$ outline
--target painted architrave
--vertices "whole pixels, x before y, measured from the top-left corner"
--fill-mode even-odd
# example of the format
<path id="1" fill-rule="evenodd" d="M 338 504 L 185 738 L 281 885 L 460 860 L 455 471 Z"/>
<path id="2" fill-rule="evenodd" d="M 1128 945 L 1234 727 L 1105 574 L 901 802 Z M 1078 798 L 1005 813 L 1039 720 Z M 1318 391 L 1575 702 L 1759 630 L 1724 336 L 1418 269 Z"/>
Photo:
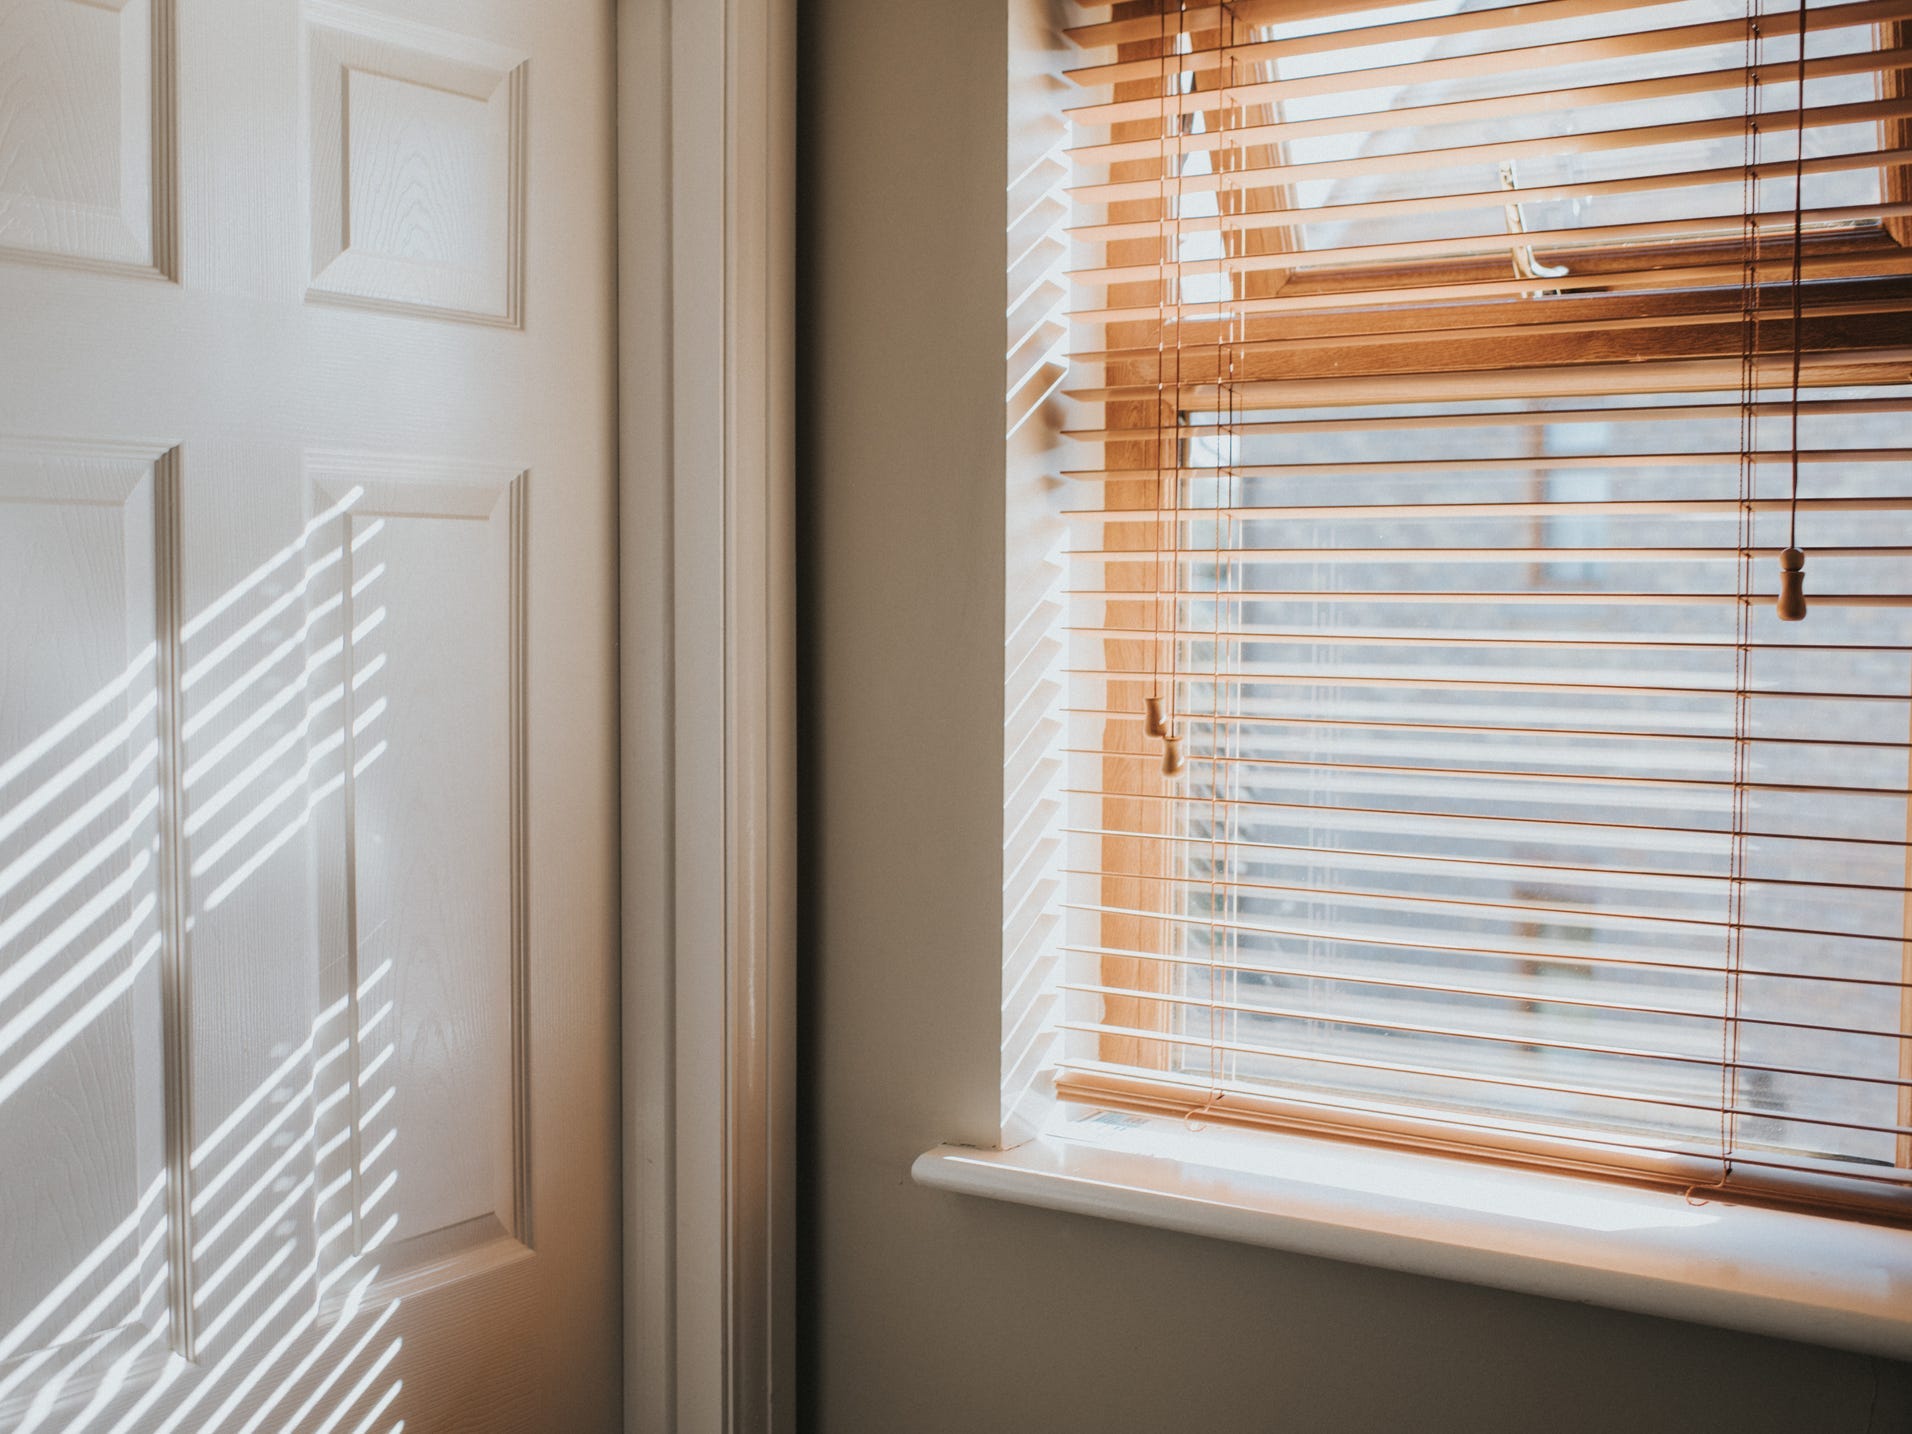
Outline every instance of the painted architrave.
<path id="1" fill-rule="evenodd" d="M 794 5 L 791 0 L 664 4 L 622 0 L 619 13 L 621 211 L 621 565 L 626 1157 L 627 1428 L 633 1431 L 786 1431 L 794 1428 L 794 814 L 793 469 Z"/>

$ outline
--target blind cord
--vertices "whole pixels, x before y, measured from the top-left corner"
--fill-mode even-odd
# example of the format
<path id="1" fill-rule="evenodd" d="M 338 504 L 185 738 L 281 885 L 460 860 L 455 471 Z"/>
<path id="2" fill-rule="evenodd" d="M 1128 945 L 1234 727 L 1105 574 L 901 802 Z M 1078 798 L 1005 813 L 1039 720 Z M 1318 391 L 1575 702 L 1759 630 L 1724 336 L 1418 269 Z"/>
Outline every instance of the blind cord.
<path id="1" fill-rule="evenodd" d="M 1161 462 L 1165 413 L 1169 443 L 1172 447 L 1168 485 L 1168 551 L 1165 565 L 1158 563 L 1156 580 L 1159 589 L 1164 568 L 1168 576 L 1168 678 L 1164 708 L 1155 712 L 1163 749 L 1161 772 L 1172 779 L 1184 771 L 1183 736 L 1177 729 L 1174 713 L 1179 681 L 1181 610 L 1181 550 L 1180 489 L 1183 465 L 1180 434 L 1181 413 L 1182 355 L 1181 328 L 1178 314 L 1174 360 L 1174 403 L 1157 402 L 1157 461 Z M 1173 114 L 1164 114 L 1164 130 L 1172 121 L 1176 138 L 1173 222 L 1169 228 L 1177 261 L 1180 257 L 1180 224 L 1184 200 L 1185 133 L 1182 70 L 1179 64 L 1175 67 Z M 1169 244 L 1164 242 L 1158 255 L 1162 278 L 1157 292 L 1163 303 L 1158 320 L 1158 342 L 1165 342 L 1169 285 L 1167 270 Z M 1168 51 L 1179 52 L 1181 39 L 1187 32 L 1187 0 L 1179 0 L 1175 34 L 1168 42 Z M 1174 302 L 1178 309 L 1181 301 L 1180 281 L 1177 276 Z M 1158 514 L 1157 543 L 1161 542 L 1162 526 Z M 1163 485 L 1158 477 L 1158 503 Z M 1158 387 L 1164 377 L 1158 366 Z M 1164 211 L 1167 204 L 1164 173 Z M 1164 100 L 1168 89 L 1165 69 Z M 1155 606 L 1161 610 L 1160 592 Z"/>
<path id="2" fill-rule="evenodd" d="M 1798 0 L 1795 115 L 1794 200 L 1790 281 L 1791 295 L 1790 451 L 1790 490 L 1787 546 L 1781 556 L 1781 577 L 1776 609 L 1780 621 L 1803 621 L 1807 610 L 1804 588 L 1805 555 L 1798 545 L 1797 530 L 1800 484 L 1800 395 L 1803 352 L 1803 194 L 1806 93 L 1807 0 Z"/>
<path id="3" fill-rule="evenodd" d="M 1170 29 L 1170 12 L 1165 6 L 1161 16 L 1159 86 L 1162 113 L 1158 133 L 1156 381 L 1154 451 L 1155 478 L 1150 577 L 1150 690 L 1144 701 L 1145 734 L 1150 738 L 1168 738 L 1170 732 L 1161 687 L 1162 606 L 1163 602 L 1164 444 L 1163 413 L 1168 400 L 1168 250 L 1178 227 L 1170 225 L 1169 154 L 1171 63 L 1177 51 L 1176 36 Z M 1178 65 L 1173 80 L 1179 108 L 1180 81 Z M 1175 119 L 1178 149 L 1180 123 Z M 1173 471 L 1167 482 L 1180 481 Z M 1177 442 L 1171 429 L 1167 442 Z M 1172 618 L 1169 641 L 1174 641 Z M 1179 451 L 1173 461 L 1179 469 Z M 1179 379 L 1179 337 L 1177 355 Z"/>

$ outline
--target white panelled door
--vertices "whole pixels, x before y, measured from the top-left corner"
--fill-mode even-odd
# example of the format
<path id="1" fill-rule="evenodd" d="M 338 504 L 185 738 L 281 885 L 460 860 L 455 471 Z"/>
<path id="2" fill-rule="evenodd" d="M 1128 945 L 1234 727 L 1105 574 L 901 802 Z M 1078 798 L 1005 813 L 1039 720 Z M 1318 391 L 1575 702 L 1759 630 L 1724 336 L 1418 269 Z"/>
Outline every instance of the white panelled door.
<path id="1" fill-rule="evenodd" d="M 611 1431 L 620 1419 L 617 1093 L 612 5 L 600 0 L 0 0 L 0 1431 Z"/>

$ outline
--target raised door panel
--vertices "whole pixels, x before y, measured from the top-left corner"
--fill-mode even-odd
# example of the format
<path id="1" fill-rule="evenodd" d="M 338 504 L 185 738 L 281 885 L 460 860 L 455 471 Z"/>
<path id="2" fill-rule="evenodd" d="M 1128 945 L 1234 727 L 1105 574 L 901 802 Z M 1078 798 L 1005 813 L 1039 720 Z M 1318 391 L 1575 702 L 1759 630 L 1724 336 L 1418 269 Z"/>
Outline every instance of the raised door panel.
<path id="1" fill-rule="evenodd" d="M 312 299 L 514 326 L 520 322 L 522 281 L 522 161 L 526 68 L 522 57 L 492 45 L 330 3 L 307 6 Z"/>
<path id="2" fill-rule="evenodd" d="M 0 0 L 0 252 L 54 263 L 170 274 L 174 176 L 172 158 L 172 0 Z"/>
<path id="3" fill-rule="evenodd" d="M 166 1238 L 169 1179 L 166 967 L 174 941 L 163 835 L 173 807 L 165 795 L 170 714 L 165 661 L 174 465 L 170 454 L 0 440 L 0 773 L 0 1151 L 0 1420 L 26 1373 L 56 1351 L 108 1341 L 115 1349 L 158 1348 L 168 1328 L 171 1250 Z"/>
<path id="4" fill-rule="evenodd" d="M 329 1254 L 366 1263 L 380 1292 L 418 1289 L 528 1254 L 525 881 L 523 627 L 525 477 L 475 464 L 321 453 L 308 461 L 316 505 L 331 521 L 343 559 L 332 576 L 345 698 L 338 711 L 340 792 L 323 825 L 322 903 L 330 913 L 322 1000 L 346 1013 L 345 1100 L 338 1104 L 329 1185 L 339 1192 L 328 1223 L 350 1231 Z"/>
<path id="5" fill-rule="evenodd" d="M 253 1358 L 317 1312 L 314 1149 L 317 983 L 311 828 L 324 728 L 336 703 L 337 667 L 312 654 L 305 595 L 323 564 L 312 542 L 303 542 L 298 456 L 281 443 L 220 433 L 184 444 L 181 457 L 180 833 L 189 1026 L 183 1107 L 192 1154 L 184 1179 L 189 1308 L 175 1349 L 203 1363 Z"/>

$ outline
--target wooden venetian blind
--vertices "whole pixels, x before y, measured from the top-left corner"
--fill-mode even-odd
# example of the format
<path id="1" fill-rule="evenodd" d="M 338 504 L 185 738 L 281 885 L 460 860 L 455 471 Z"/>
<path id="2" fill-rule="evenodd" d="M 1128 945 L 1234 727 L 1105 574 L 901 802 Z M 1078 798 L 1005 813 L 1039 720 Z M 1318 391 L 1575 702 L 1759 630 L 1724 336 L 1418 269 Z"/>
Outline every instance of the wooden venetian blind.
<path id="1" fill-rule="evenodd" d="M 1443 0 L 1378 8 L 1298 0 L 1139 1 L 1083 11 L 1072 121 L 1074 393 L 1103 414 L 1079 439 L 1069 569 L 1067 959 L 1058 1091 L 1068 1102 L 1411 1143 L 1744 1194 L 1912 1215 L 1912 907 L 1908 907 L 1908 754 L 1912 744 L 1912 270 L 1909 0 L 1748 7 L 1739 0 Z M 1807 619 L 1777 620 L 1778 551 L 1809 554 Z"/>

